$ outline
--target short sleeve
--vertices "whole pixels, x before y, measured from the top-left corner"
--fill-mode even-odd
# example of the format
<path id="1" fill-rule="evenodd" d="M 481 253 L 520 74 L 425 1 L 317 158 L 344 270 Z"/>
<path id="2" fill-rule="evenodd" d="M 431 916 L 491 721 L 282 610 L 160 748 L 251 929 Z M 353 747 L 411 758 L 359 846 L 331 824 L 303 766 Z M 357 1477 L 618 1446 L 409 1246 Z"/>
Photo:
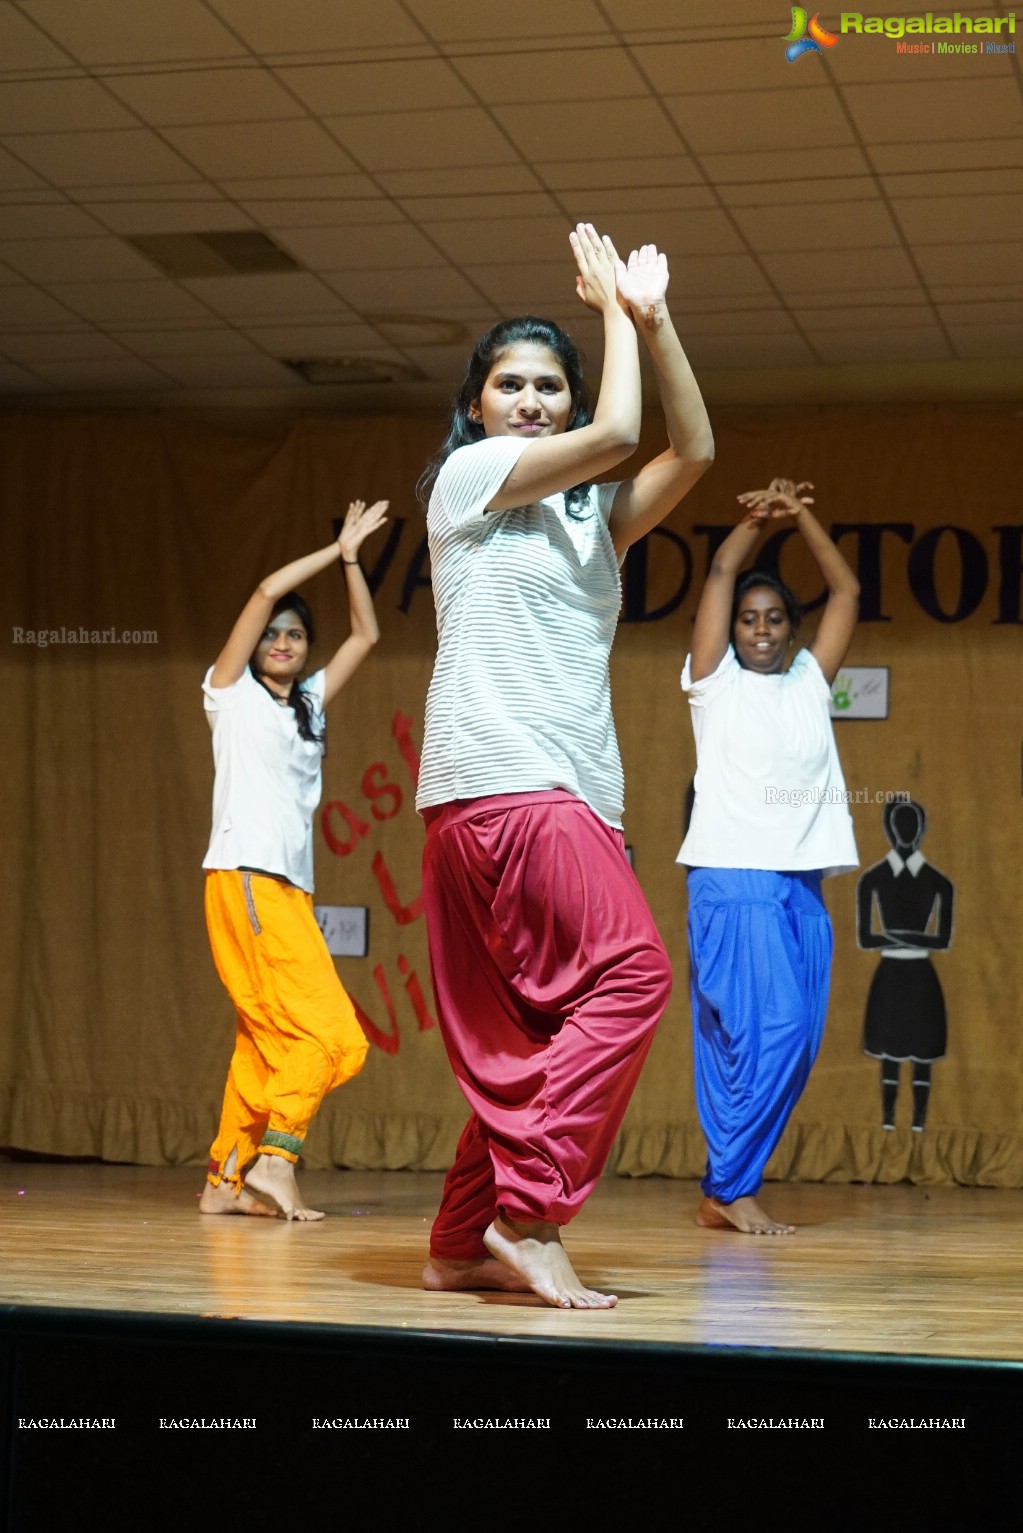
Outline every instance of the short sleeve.
<path id="1" fill-rule="evenodd" d="M 733 647 L 729 644 L 719 664 L 711 674 L 694 682 L 691 677 L 691 654 L 687 654 L 681 677 L 681 689 L 688 694 L 690 705 L 694 707 L 704 706 L 734 681 L 739 669 Z"/>
<path id="2" fill-rule="evenodd" d="M 620 482 L 602 483 L 594 486 L 592 492 L 595 502 L 597 511 L 604 524 L 608 526 L 616 493 L 620 487 Z"/>
<path id="3" fill-rule="evenodd" d="M 816 658 L 809 649 L 805 648 L 798 652 L 789 669 L 788 676 L 790 680 L 806 686 L 825 699 L 831 699 L 831 689 Z"/>
<path id="4" fill-rule="evenodd" d="M 458 449 L 450 455 L 440 469 L 431 499 L 431 511 L 439 507 L 453 526 L 461 529 L 482 518 L 487 506 L 503 485 L 522 452 L 530 445 L 529 440 L 499 436 L 485 439 Z"/>
<path id="5" fill-rule="evenodd" d="M 204 696 L 204 708 L 209 713 L 217 712 L 235 705 L 241 697 L 246 684 L 253 681 L 247 666 L 238 679 L 227 687 L 214 687 L 211 682 L 213 665 L 207 671 L 202 684 L 202 689 Z"/>

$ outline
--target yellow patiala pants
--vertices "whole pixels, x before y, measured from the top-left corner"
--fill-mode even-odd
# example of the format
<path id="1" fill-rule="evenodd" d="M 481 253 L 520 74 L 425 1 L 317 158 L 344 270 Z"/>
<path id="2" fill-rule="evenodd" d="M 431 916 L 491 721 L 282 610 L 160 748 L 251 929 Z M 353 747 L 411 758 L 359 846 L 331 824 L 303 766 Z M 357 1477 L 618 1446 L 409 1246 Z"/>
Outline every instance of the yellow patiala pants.
<path id="1" fill-rule="evenodd" d="M 205 900 L 207 927 L 216 968 L 237 1010 L 237 1035 L 225 1090 L 218 1134 L 210 1153 L 209 1180 L 217 1186 L 233 1149 L 237 1165 L 228 1180 L 240 1186 L 241 1173 L 258 1152 L 297 1161 L 309 1125 L 325 1094 L 359 1073 L 369 1047 L 313 915 L 311 895 L 269 875 L 232 870 L 213 870 L 206 873 Z"/>

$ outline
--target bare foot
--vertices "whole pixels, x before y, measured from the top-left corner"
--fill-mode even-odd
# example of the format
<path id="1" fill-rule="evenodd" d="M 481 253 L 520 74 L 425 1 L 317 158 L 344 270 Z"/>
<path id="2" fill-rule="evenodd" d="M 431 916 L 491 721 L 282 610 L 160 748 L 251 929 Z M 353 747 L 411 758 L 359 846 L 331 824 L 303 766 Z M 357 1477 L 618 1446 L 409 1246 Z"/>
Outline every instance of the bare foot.
<path id="1" fill-rule="evenodd" d="M 483 1236 L 484 1242 L 492 1256 L 525 1281 L 529 1288 L 551 1306 L 560 1308 L 609 1309 L 617 1305 L 617 1296 L 604 1294 L 585 1288 L 577 1276 L 561 1243 L 559 1227 L 553 1223 L 540 1221 L 525 1223 L 507 1220 L 500 1213 Z"/>
<path id="2" fill-rule="evenodd" d="M 311 1222 L 324 1219 L 325 1213 L 308 1208 L 302 1198 L 298 1188 L 292 1163 L 280 1156 L 260 1154 L 246 1174 L 245 1185 L 260 1198 L 269 1203 L 289 1221 Z"/>
<path id="3" fill-rule="evenodd" d="M 267 1206 L 254 1197 L 243 1188 L 236 1194 L 231 1184 L 224 1179 L 216 1186 L 207 1180 L 199 1200 L 198 1209 L 201 1214 L 241 1214 L 276 1218 L 276 1210 Z"/>
<path id="4" fill-rule="evenodd" d="M 711 1197 L 705 1197 L 696 1214 L 695 1221 L 701 1227 L 719 1229 L 731 1228 L 743 1233 L 758 1235 L 789 1235 L 795 1233 L 795 1226 L 774 1221 L 752 1196 L 743 1196 L 728 1204 Z"/>
<path id="5" fill-rule="evenodd" d="M 423 1269 L 422 1278 L 423 1288 L 432 1291 L 458 1291 L 499 1290 L 513 1292 L 532 1292 L 531 1286 L 527 1280 L 495 1258 L 488 1257 L 465 1261 L 442 1259 L 431 1256 Z"/>

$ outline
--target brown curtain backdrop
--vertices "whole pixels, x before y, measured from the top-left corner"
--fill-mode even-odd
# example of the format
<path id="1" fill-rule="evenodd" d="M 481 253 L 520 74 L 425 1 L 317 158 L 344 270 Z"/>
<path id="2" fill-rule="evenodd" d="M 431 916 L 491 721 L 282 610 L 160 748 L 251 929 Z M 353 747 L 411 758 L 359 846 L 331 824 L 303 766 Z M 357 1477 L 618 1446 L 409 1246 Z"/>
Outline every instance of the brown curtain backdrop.
<path id="1" fill-rule="evenodd" d="M 422 830 L 413 808 L 413 777 L 434 646 L 433 611 L 415 481 L 442 431 L 436 420 L 377 417 L 232 430 L 177 418 L 80 416 L 0 419 L 4 571 L 0 655 L 5 720 L 0 1146 L 150 1164 L 204 1161 L 214 1131 L 234 1020 L 210 959 L 202 920 L 202 862 L 209 829 L 211 754 L 199 687 L 238 610 L 264 573 L 326 542 L 349 497 L 390 497 L 393 521 L 366 551 L 385 637 L 330 712 L 323 812 L 316 831 L 317 901 L 370 908 L 369 957 L 337 961 L 375 1043 L 361 1077 L 326 1100 L 306 1148 L 310 1165 L 444 1169 L 465 1115 L 436 1027 L 418 888 Z M 935 1066 L 926 1132 L 909 1132 L 909 1081 L 902 1081 L 897 1132 L 882 1133 L 878 1065 L 861 1052 L 864 1004 L 878 958 L 856 947 L 854 874 L 826 886 L 837 938 L 831 1004 L 822 1055 L 768 1175 L 817 1180 L 874 1179 L 1023 1186 L 1023 1049 L 1020 1038 L 1021 916 L 1020 422 L 1007 408 L 831 408 L 717 412 L 717 466 L 656 536 L 627 560 L 627 599 L 611 676 L 627 781 L 627 841 L 675 966 L 676 989 L 614 1154 L 619 1174 L 698 1175 L 705 1156 L 692 1093 L 684 875 L 674 864 L 695 752 L 678 677 L 714 532 L 733 523 L 737 493 L 781 472 L 815 480 L 821 520 L 846 526 L 841 547 L 862 572 L 865 612 L 849 663 L 891 667 L 891 709 L 886 722 L 842 721 L 836 727 L 847 783 L 854 791 L 910 791 L 929 815 L 923 852 L 956 886 L 953 945 L 933 959 L 949 1009 L 949 1055 Z M 343 579 L 332 569 L 308 586 L 324 658 L 345 633 Z M 863 867 L 888 853 L 879 803 L 853 807 Z M 782 549 L 781 572 L 807 598 L 820 585 L 796 541 Z M 660 450 L 659 424 L 651 419 L 640 454 Z"/>

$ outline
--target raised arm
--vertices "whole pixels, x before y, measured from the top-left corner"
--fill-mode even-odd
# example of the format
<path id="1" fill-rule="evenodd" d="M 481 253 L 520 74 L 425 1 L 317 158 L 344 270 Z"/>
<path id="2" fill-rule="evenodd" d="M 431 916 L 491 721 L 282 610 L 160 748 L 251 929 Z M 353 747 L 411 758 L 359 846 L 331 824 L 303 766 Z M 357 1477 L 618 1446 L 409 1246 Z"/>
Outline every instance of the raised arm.
<path id="1" fill-rule="evenodd" d="M 756 491 L 739 498 L 743 503 L 766 511 L 772 519 L 789 518 L 795 521 L 827 585 L 828 597 L 818 629 L 810 649 L 829 684 L 833 683 L 851 644 L 858 618 L 860 586 L 856 577 L 830 537 L 810 510 L 814 500 L 805 493 L 814 487 L 811 483 L 779 478 L 774 480 L 766 491 Z"/>
<path id="2" fill-rule="evenodd" d="M 617 257 L 610 239 L 599 235 L 591 224 L 580 224 L 569 236 L 577 266 L 576 291 L 584 303 L 602 316 L 604 327 L 604 353 L 599 398 L 589 425 L 533 440 L 521 455 L 488 509 L 505 510 L 528 504 L 604 473 L 629 457 L 638 443 L 641 420 L 641 395 L 636 327 L 618 299 L 615 269 Z"/>
<path id="3" fill-rule="evenodd" d="M 226 687 L 234 684 L 242 676 L 267 626 L 274 604 L 279 598 L 330 566 L 342 554 L 341 544 L 346 534 L 344 527 L 338 540 L 282 567 L 264 579 L 245 605 L 213 667 L 210 683 L 215 687 Z M 381 522 L 388 502 L 379 502 L 369 511 L 380 513 L 371 531 Z M 355 502 L 349 509 L 346 526 L 355 506 L 362 506 L 363 502 Z"/>
<path id="4" fill-rule="evenodd" d="M 350 505 L 337 543 L 346 579 L 350 611 L 351 632 L 325 666 L 324 704 L 328 703 L 345 684 L 379 639 L 380 632 L 371 595 L 358 559 L 358 551 L 364 541 L 383 524 L 389 501 L 379 501 L 368 507 L 360 499 Z"/>
<path id="5" fill-rule="evenodd" d="M 769 518 L 768 510 L 747 507 L 742 519 L 723 541 L 713 557 L 697 608 L 690 653 L 690 673 L 692 681 L 699 681 L 714 672 L 725 654 L 731 639 L 731 611 L 736 578 L 757 542 Z"/>
<path id="6" fill-rule="evenodd" d="M 711 465 L 714 455 L 713 433 L 701 393 L 665 303 L 669 276 L 666 256 L 651 244 L 631 253 L 627 266 L 618 265 L 620 296 L 626 301 L 652 361 L 669 441 L 667 449 L 619 487 L 611 512 L 610 531 L 618 556 L 666 517 Z"/>

